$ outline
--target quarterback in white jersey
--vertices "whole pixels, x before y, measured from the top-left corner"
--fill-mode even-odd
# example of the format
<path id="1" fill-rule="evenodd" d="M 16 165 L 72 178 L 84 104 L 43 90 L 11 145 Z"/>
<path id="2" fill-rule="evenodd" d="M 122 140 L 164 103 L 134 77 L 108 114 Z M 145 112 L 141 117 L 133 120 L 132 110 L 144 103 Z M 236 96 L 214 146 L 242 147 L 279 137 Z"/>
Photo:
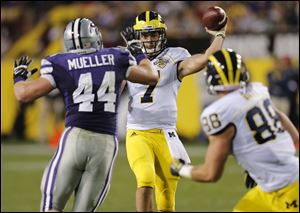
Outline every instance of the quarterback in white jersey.
<path id="1" fill-rule="evenodd" d="M 215 37 L 211 45 L 204 54 L 196 54 L 192 56 L 186 49 L 179 47 L 166 47 L 166 25 L 160 15 L 153 11 L 145 11 L 136 17 L 136 21 L 133 28 L 139 41 L 142 42 L 144 52 L 151 61 L 153 65 L 160 73 L 160 81 L 155 85 L 147 86 L 128 82 L 128 86 L 130 98 L 129 104 L 126 141 L 126 146 L 127 156 L 130 166 L 136 177 L 137 184 L 136 199 L 136 211 L 153 211 L 152 206 L 152 194 L 154 189 L 157 211 L 175 211 L 175 194 L 179 177 L 173 177 L 169 170 L 169 166 L 173 157 L 182 158 L 190 162 L 188 155 L 179 138 L 176 132 L 177 110 L 176 100 L 181 81 L 185 76 L 198 72 L 206 66 L 208 56 L 221 48 L 225 37 L 225 27 L 219 31 L 207 31 Z M 134 40 L 129 43 L 137 42 Z"/>
<path id="2" fill-rule="evenodd" d="M 177 103 L 176 105 L 177 95 L 181 82 L 178 78 L 177 73 L 177 63 L 191 56 L 189 52 L 186 49 L 179 47 L 174 48 L 170 47 L 163 50 L 157 57 L 152 60 L 154 66 L 160 73 L 160 78 L 158 83 L 154 86 L 150 86 L 128 82 L 127 83 L 130 95 L 129 111 L 128 115 L 127 128 L 130 129 L 144 130 L 156 128 L 167 129 L 176 129 L 177 113 Z"/>
<path id="3" fill-rule="evenodd" d="M 232 153 L 240 164 L 247 172 L 246 185 L 252 188 L 240 201 L 234 208 L 234 211 L 299 211 L 299 160 L 297 156 L 294 143 L 299 140 L 299 135 L 296 129 L 285 115 L 272 106 L 268 89 L 260 83 L 249 83 L 249 75 L 244 65 L 240 56 L 230 49 L 223 49 L 209 57 L 206 75 L 207 84 L 210 92 L 218 94 L 220 98 L 207 107 L 203 112 L 201 116 L 201 123 L 209 139 L 209 145 L 204 164 L 199 166 L 194 166 L 188 165 L 182 160 L 174 160 L 171 166 L 171 170 L 173 174 L 191 178 L 193 181 L 206 182 L 217 181 L 221 176 L 228 155 Z"/>

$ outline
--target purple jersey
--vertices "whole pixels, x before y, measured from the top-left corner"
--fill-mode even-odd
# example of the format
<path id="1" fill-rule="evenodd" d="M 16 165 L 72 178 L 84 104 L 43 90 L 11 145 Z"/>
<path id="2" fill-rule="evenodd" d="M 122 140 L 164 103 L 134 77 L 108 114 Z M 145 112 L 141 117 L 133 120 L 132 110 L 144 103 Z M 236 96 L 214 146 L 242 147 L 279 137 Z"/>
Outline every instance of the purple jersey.
<path id="1" fill-rule="evenodd" d="M 94 52 L 82 54 L 68 52 L 47 57 L 41 61 L 41 77 L 47 78 L 53 86 L 58 88 L 63 95 L 66 109 L 66 127 L 73 126 L 100 133 L 116 135 L 116 118 L 119 101 L 119 92 L 122 81 L 129 75 L 128 68 L 136 63 L 134 58 L 127 50 L 119 48 L 105 48 Z"/>

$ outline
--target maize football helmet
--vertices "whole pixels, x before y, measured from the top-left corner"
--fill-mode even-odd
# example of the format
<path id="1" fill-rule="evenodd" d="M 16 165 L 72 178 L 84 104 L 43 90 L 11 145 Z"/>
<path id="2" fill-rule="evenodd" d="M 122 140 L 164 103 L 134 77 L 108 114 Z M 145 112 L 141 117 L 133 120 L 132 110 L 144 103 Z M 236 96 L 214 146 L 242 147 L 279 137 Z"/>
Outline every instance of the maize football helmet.
<path id="1" fill-rule="evenodd" d="M 93 22 L 86 18 L 78 18 L 68 23 L 64 32 L 64 44 L 66 51 L 77 50 L 81 50 L 88 49 L 92 48 L 97 49 L 103 48 L 102 36 L 100 32 L 96 26 Z"/>
<path id="2" fill-rule="evenodd" d="M 136 17 L 136 21 L 134 26 L 133 27 L 138 37 L 137 39 L 141 39 L 141 34 L 143 33 L 158 32 L 159 34 L 159 39 L 156 41 L 146 41 L 142 42 L 143 44 L 143 50 L 146 55 L 151 58 L 159 54 L 166 46 L 167 41 L 166 37 L 166 33 L 167 27 L 164 21 L 160 15 L 156 12 L 152 11 L 145 11 Z M 154 48 L 148 49 L 145 44 L 149 42 L 155 42 Z"/>
<path id="3" fill-rule="evenodd" d="M 206 75 L 206 85 L 207 83 L 209 93 L 214 94 L 219 91 L 229 91 L 234 90 L 240 88 L 245 88 L 246 84 L 249 82 L 250 78 L 249 74 L 243 61 L 241 56 L 234 51 L 230 49 L 223 49 L 214 53 L 213 55 L 209 56 L 208 61 L 207 68 L 204 74 Z"/>

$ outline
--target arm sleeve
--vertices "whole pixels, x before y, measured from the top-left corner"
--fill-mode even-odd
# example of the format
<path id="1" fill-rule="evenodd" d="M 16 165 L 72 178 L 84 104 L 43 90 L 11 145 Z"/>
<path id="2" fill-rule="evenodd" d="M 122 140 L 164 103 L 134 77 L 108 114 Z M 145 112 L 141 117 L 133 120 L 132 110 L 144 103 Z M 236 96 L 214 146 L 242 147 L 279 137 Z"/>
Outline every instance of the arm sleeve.
<path id="1" fill-rule="evenodd" d="M 51 62 L 47 59 L 42 59 L 41 64 L 41 70 L 40 68 L 41 76 L 42 78 L 46 78 L 51 84 L 54 87 L 56 87 L 56 83 L 54 78 L 53 75 L 53 66 Z"/>
<path id="2" fill-rule="evenodd" d="M 171 73 L 172 79 L 175 80 L 179 80 L 177 81 L 181 82 L 178 77 L 178 75 L 177 71 L 179 63 L 187 58 L 191 56 L 191 55 L 185 48 L 179 47 L 175 47 L 177 48 L 170 48 L 169 52 L 165 55 L 168 57 L 169 63 L 172 63 L 175 67 L 176 68 L 172 70 L 175 71 Z"/>
<path id="3" fill-rule="evenodd" d="M 176 51 L 172 51 L 174 52 L 171 57 L 172 57 L 172 62 L 173 60 L 174 64 L 176 64 L 181 61 L 182 61 L 191 56 L 191 54 L 184 48 L 179 47 L 174 49 Z"/>
<path id="4" fill-rule="evenodd" d="M 201 116 L 201 125 L 204 131 L 208 136 L 217 134 L 221 132 L 228 127 L 229 124 L 234 123 L 234 113 L 230 108 L 229 110 L 229 106 L 223 106 L 219 104 L 215 105 L 213 105 L 206 108 L 203 112 Z"/>

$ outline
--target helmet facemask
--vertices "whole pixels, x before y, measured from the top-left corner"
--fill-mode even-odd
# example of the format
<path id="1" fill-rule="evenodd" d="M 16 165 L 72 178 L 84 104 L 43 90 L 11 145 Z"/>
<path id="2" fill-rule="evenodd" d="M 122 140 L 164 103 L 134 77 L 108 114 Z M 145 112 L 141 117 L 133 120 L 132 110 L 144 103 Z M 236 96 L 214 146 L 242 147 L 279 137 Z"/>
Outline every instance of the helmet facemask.
<path id="1" fill-rule="evenodd" d="M 167 27 L 164 21 L 160 15 L 157 12 L 153 11 L 145 11 L 136 17 L 136 22 L 134 26 L 133 27 L 135 31 L 137 34 L 137 39 L 141 40 L 143 44 L 143 50 L 146 55 L 150 58 L 153 58 L 159 54 L 164 49 L 165 49 L 167 41 L 166 36 L 166 31 Z M 155 33 L 158 33 L 157 40 L 153 39 Z M 143 38 L 143 34 L 148 36 L 147 37 L 147 41 Z M 149 36 L 151 37 L 150 42 L 149 40 Z"/>
<path id="2" fill-rule="evenodd" d="M 137 31 L 137 35 L 139 40 L 142 40 L 143 47 L 143 51 L 147 56 L 151 58 L 154 57 L 160 53 L 166 46 L 167 39 L 166 38 L 166 33 L 164 29 L 155 29 L 153 30 L 147 30 Z M 157 40 L 145 41 L 142 39 L 144 34 L 147 38 L 148 36 L 153 37 L 154 32 L 155 33 L 158 33 L 158 38 Z M 150 45 L 150 49 L 149 47 Z"/>

